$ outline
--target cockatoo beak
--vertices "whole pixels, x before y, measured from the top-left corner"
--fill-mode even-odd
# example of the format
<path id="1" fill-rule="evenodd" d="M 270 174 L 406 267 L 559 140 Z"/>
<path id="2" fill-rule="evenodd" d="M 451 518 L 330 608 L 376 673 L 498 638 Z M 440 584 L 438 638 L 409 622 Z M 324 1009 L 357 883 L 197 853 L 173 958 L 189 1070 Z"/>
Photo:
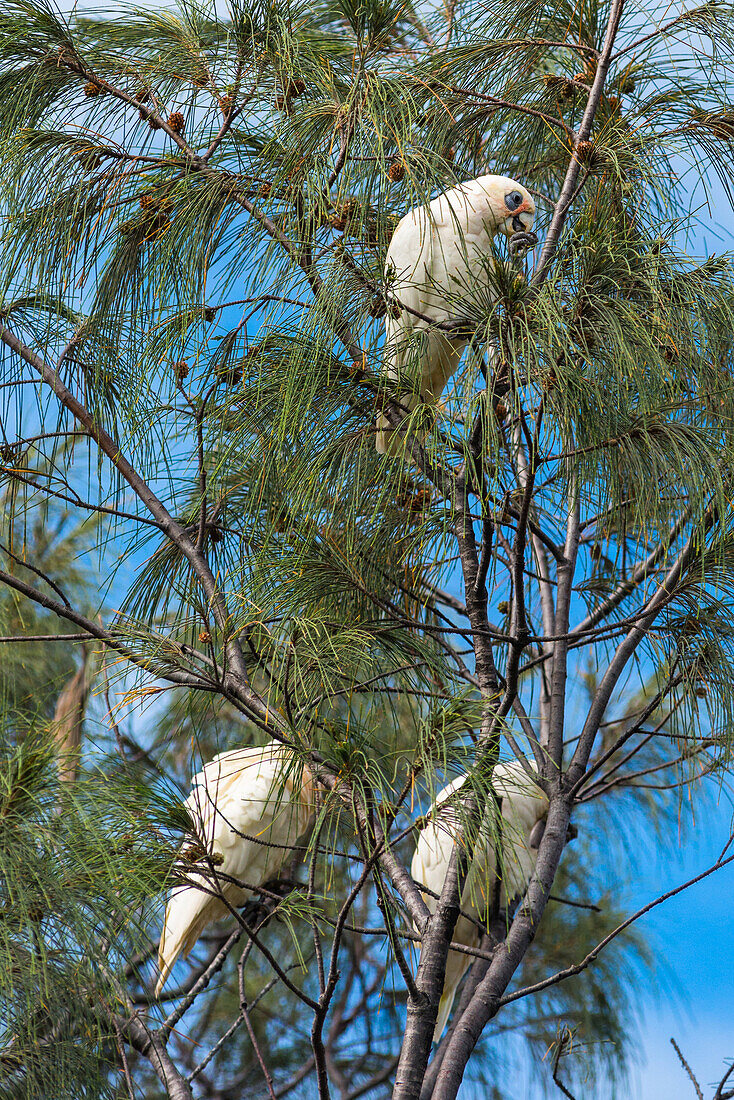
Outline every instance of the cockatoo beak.
<path id="1" fill-rule="evenodd" d="M 528 232 L 532 228 L 534 217 L 534 208 L 533 210 L 526 199 L 522 204 L 512 211 L 507 211 L 507 216 L 504 221 L 503 226 L 503 232 L 509 237 L 518 232 Z"/>
<path id="2" fill-rule="evenodd" d="M 527 199 L 518 207 L 513 211 L 507 220 L 510 224 L 511 232 L 528 232 L 532 227 L 534 219 L 534 210 L 529 206 Z"/>

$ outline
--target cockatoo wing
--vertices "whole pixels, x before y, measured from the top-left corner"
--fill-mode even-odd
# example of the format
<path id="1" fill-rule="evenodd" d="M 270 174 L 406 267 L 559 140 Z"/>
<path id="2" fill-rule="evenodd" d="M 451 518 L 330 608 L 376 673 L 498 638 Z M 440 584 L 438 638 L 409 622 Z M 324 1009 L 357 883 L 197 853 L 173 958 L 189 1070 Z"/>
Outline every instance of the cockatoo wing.
<path id="1" fill-rule="evenodd" d="M 492 779 L 493 787 L 502 800 L 503 835 L 501 876 L 502 880 L 502 906 L 523 895 L 534 870 L 537 859 L 537 849 L 531 847 L 530 838 L 535 825 L 546 817 L 548 810 L 548 798 L 529 778 L 518 761 L 495 766 Z"/>
<path id="2" fill-rule="evenodd" d="M 463 777 L 459 777 L 441 791 L 434 804 L 438 814 L 420 831 L 411 865 L 411 874 L 415 881 L 427 887 L 435 894 L 440 894 L 444 884 L 455 840 L 457 813 L 447 806 L 441 814 L 440 808 L 452 794 L 460 788 L 464 781 Z M 442 993 L 440 1000 L 433 1040 L 438 1043 L 449 1017 L 457 989 L 464 974 L 471 964 L 472 956 L 449 950 Z M 454 942 L 473 947 L 479 946 L 481 931 L 465 917 L 459 916 L 453 935 Z M 475 904 L 475 893 L 468 878 L 462 899 L 462 910 L 473 916 L 478 916 L 479 912 Z M 493 851 L 475 854 L 472 870 L 475 875 L 474 864 L 479 864 L 482 875 L 491 874 L 494 861 Z M 437 899 L 424 893 L 424 899 L 430 912 L 436 912 Z"/>
<path id="3" fill-rule="evenodd" d="M 530 836 L 535 825 L 547 815 L 548 802 L 544 793 L 532 783 L 519 762 L 498 765 L 493 769 L 492 786 L 501 803 L 499 813 L 489 805 L 480 827 L 462 896 L 462 911 L 483 921 L 492 910 L 500 884 L 499 905 L 504 908 L 508 900 L 523 895 L 534 868 L 538 852 L 530 846 Z M 462 787 L 465 777 L 459 777 L 441 791 L 434 802 L 433 817 L 419 834 L 411 866 L 412 877 L 438 895 L 441 891 L 448 871 L 460 812 L 446 801 Z M 473 958 L 450 950 L 433 1040 L 439 1041 L 449 1017 L 459 983 Z M 461 915 L 454 931 L 454 941 L 473 948 L 479 945 L 482 934 L 477 926 Z M 437 899 L 424 895 L 429 912 L 435 912 Z M 497 867 L 498 853 L 501 866 Z"/>
<path id="4" fill-rule="evenodd" d="M 189 877 L 190 884 L 175 889 L 168 903 L 159 950 L 160 977 L 156 989 L 161 990 L 179 953 L 189 954 L 207 924 L 230 913 L 224 899 L 233 907 L 240 907 L 253 891 L 229 881 L 231 877 L 256 887 L 276 876 L 298 839 L 306 831 L 313 809 L 313 784 L 307 769 L 294 766 L 292 755 L 280 746 L 264 749 L 240 749 L 218 755 L 194 777 L 192 792 L 186 802 L 202 845 L 213 857 L 222 878 L 194 872 Z"/>

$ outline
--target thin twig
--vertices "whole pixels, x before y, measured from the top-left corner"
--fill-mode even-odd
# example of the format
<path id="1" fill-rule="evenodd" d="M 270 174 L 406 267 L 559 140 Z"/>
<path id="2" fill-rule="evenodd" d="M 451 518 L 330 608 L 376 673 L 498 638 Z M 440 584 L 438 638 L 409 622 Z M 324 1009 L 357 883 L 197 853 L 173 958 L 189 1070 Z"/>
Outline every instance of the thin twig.
<path id="1" fill-rule="evenodd" d="M 696 1091 L 698 1100 L 704 1100 L 704 1094 L 690 1066 L 683 1055 L 678 1045 L 672 1036 L 670 1042 L 674 1049 L 685 1071 L 689 1077 Z"/>

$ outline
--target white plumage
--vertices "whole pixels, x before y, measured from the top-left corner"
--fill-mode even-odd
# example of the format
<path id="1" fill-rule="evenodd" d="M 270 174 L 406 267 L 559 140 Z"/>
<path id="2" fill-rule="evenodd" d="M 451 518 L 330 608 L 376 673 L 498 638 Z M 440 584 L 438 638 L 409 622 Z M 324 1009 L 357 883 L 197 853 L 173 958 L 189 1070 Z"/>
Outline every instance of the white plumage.
<path id="1" fill-rule="evenodd" d="M 417 355 L 421 364 L 420 398 L 413 394 L 400 395 L 400 405 L 413 410 L 420 400 L 434 404 L 457 367 L 468 342 L 465 337 L 451 336 L 434 327 L 436 323 L 457 319 L 456 301 L 478 291 L 492 294 L 492 281 L 486 265 L 491 256 L 491 239 L 500 232 L 507 235 L 532 229 L 535 205 L 530 193 L 520 184 L 506 176 L 486 175 L 452 188 L 428 204 L 413 209 L 400 220 L 389 245 L 386 262 L 386 278 L 392 278 L 391 291 L 396 310 L 403 305 L 396 317 L 387 310 L 383 371 L 395 381 Z M 394 453 L 400 449 L 400 440 L 391 439 L 395 431 L 384 416 L 378 416 L 376 446 L 378 453 Z"/>
<path id="2" fill-rule="evenodd" d="M 228 880 L 232 878 L 258 886 L 277 876 L 298 841 L 306 832 L 312 819 L 316 798 L 313 778 L 307 768 L 296 761 L 292 752 L 283 746 L 271 745 L 265 748 L 243 748 L 219 754 L 193 778 L 191 794 L 186 803 L 194 823 L 201 850 L 208 853 L 218 875 L 227 876 L 214 881 L 206 861 L 202 861 L 203 873 L 192 872 L 188 877 L 189 884 L 175 888 L 168 902 L 159 948 L 159 977 L 156 993 L 162 989 L 179 954 L 188 955 L 207 924 L 231 913 L 221 895 L 235 908 L 241 907 L 253 892 Z"/>
<path id="3" fill-rule="evenodd" d="M 501 801 L 501 836 L 497 836 L 496 816 L 488 811 L 482 824 L 462 895 L 461 910 L 484 922 L 495 898 L 499 893 L 499 907 L 504 908 L 509 900 L 522 896 L 534 869 L 548 803 L 545 794 L 532 784 L 519 762 L 496 765 L 492 777 L 492 788 Z M 444 788 L 436 798 L 432 819 L 420 832 L 411 866 L 412 878 L 437 894 L 441 893 L 448 869 L 460 817 L 454 800 L 447 805 L 450 796 L 459 791 L 466 778 L 460 777 Z M 449 951 L 444 984 L 433 1040 L 438 1042 L 448 1019 L 459 982 L 473 960 L 471 956 Z M 454 942 L 477 948 L 482 938 L 479 928 L 460 915 L 453 934 Z M 438 900 L 424 893 L 424 899 L 429 910 L 435 912 Z M 500 868 L 496 867 L 498 850 L 500 854 Z"/>

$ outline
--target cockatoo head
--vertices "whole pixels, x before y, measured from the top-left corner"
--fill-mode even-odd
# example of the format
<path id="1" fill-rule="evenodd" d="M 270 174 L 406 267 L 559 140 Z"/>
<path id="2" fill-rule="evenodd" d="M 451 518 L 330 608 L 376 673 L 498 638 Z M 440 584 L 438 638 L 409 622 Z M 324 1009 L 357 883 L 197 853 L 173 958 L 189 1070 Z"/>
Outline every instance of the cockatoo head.
<path id="1" fill-rule="evenodd" d="M 518 232 L 529 232 L 532 228 L 535 211 L 534 199 L 523 185 L 508 177 L 492 175 L 488 175 L 476 181 L 486 193 L 496 222 L 497 230 L 509 237 Z"/>

